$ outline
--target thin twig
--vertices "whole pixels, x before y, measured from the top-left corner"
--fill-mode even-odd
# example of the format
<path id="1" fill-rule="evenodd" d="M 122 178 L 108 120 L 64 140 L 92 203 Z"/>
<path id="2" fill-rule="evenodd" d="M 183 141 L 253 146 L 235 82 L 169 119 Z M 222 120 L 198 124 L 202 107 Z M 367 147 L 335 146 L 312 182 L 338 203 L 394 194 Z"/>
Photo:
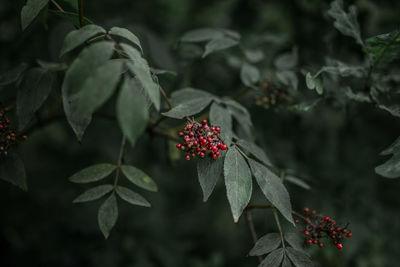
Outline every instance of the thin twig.
<path id="1" fill-rule="evenodd" d="M 259 209 L 267 209 L 274 208 L 274 206 L 272 205 L 248 205 L 246 208 L 246 210 Z"/>
<path id="2" fill-rule="evenodd" d="M 258 239 L 255 229 L 251 212 L 247 210 L 245 210 L 246 216 L 250 231 L 253 241 L 254 245 L 255 245 Z M 262 261 L 262 257 L 260 256 L 258 256 L 258 260 L 261 264 Z"/>
<path id="3" fill-rule="evenodd" d="M 78 0 L 78 5 L 79 17 L 80 27 L 83 27 L 84 25 L 84 13 L 83 4 L 83 0 Z"/>
<path id="4" fill-rule="evenodd" d="M 58 10 L 64 13 L 65 12 L 63 8 L 54 0 L 51 0 L 51 1 Z"/>
<path id="5" fill-rule="evenodd" d="M 172 105 L 164 90 L 163 90 L 161 86 L 159 86 L 160 91 L 163 97 L 167 103 L 169 107 L 169 109 L 172 109 Z"/>
<path id="6" fill-rule="evenodd" d="M 273 211 L 274 216 L 278 229 L 280 233 L 281 240 L 283 249 L 285 249 L 285 244 L 282 230 L 279 220 L 278 214 L 276 208 L 274 208 Z"/>
<path id="7" fill-rule="evenodd" d="M 120 168 L 122 163 L 125 150 L 126 138 L 123 134 L 120 147 L 118 160 L 117 162 L 117 166 L 114 183 L 114 190 L 115 190 L 117 185 L 120 172 Z"/>

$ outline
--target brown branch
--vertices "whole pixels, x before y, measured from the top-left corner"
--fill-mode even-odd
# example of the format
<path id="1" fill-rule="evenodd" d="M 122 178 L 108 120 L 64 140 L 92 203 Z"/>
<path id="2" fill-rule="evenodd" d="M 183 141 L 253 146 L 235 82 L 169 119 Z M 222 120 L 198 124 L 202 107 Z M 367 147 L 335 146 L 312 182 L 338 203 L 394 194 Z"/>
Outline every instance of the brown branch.
<path id="1" fill-rule="evenodd" d="M 114 186 L 114 190 L 116 189 L 118 182 L 118 180 L 120 172 L 121 165 L 123 161 L 123 158 L 125 151 L 126 138 L 123 134 L 120 147 L 118 160 L 117 163 L 117 167 L 115 175 Z"/>
<path id="2" fill-rule="evenodd" d="M 246 210 L 259 209 L 267 209 L 274 208 L 274 206 L 272 205 L 248 205 L 246 208 Z"/>
<path id="3" fill-rule="evenodd" d="M 169 107 L 169 109 L 172 109 L 172 105 L 164 90 L 163 90 L 161 86 L 159 86 L 160 91 L 163 97 L 167 103 Z"/>
<path id="4" fill-rule="evenodd" d="M 83 27 L 84 25 L 84 13 L 83 4 L 83 0 L 78 0 L 78 5 L 79 17 L 80 27 Z"/>
<path id="5" fill-rule="evenodd" d="M 255 229 L 251 212 L 247 210 L 245 210 L 245 212 L 248 224 L 253 241 L 254 245 L 255 245 L 258 239 Z M 262 257 L 260 256 L 258 256 L 258 260 L 260 264 L 262 261 Z"/>

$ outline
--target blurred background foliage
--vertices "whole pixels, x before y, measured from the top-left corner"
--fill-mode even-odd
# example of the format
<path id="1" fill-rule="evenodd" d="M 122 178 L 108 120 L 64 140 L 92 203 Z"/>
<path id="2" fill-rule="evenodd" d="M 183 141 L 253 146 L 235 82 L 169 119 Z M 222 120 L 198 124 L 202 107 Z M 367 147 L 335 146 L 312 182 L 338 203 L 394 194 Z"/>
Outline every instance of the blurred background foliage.
<path id="1" fill-rule="evenodd" d="M 1 181 L 0 266 L 163 266 L 167 267 L 188 266 L 198 267 L 257 266 L 257 258 L 245 257 L 253 244 L 244 217 L 237 224 L 233 223 L 222 180 L 207 203 L 203 203 L 194 162 L 175 158 L 168 142 L 163 137 L 144 135 L 133 149 L 128 149 L 125 161 L 146 171 L 159 185 L 159 193 L 141 192 L 153 204 L 150 210 L 120 202 L 119 221 L 106 242 L 101 234 L 96 220 L 99 201 L 74 206 L 71 202 L 85 187 L 68 183 L 67 177 L 79 170 L 96 162 L 116 162 L 121 135 L 115 122 L 100 117 L 91 124 L 80 145 L 64 119 L 34 130 L 19 148 L 27 170 L 29 191 L 25 192 Z M 254 91 L 238 99 L 251 111 L 256 139 L 277 166 L 293 170 L 306 179 L 313 189 L 307 190 L 288 184 L 293 206 L 297 209 L 307 206 L 343 222 L 349 222 L 354 237 L 345 243 L 342 252 L 330 246 L 309 251 L 317 266 L 398 266 L 400 224 L 398 209 L 400 205 L 400 181 L 379 177 L 373 167 L 385 161 L 377 154 L 394 141 L 400 131 L 399 120 L 372 104 L 343 100 L 340 96 L 324 101 L 308 112 L 297 112 L 282 108 L 257 104 Z M 110 1 L 85 1 L 85 16 L 106 28 L 118 26 L 129 28 L 140 37 L 147 57 L 153 66 L 178 72 L 177 78 L 163 77 L 160 82 L 168 93 L 186 86 L 207 90 L 220 96 L 233 95 L 243 89 L 235 63 L 236 49 L 200 59 L 201 46 L 179 44 L 179 37 L 188 30 L 201 27 L 221 27 L 240 31 L 245 48 L 261 50 L 265 57 L 259 64 L 263 78 L 273 77 L 273 62 L 281 54 L 291 51 L 294 46 L 298 50 L 299 66 L 314 71 L 319 69 L 329 57 L 360 65 L 364 58 L 361 48 L 349 37 L 341 35 L 333 26 L 333 20 L 328 17 L 329 1 L 305 0 L 264 1 L 260 0 L 221 0 L 217 1 L 159 0 L 140 1 L 114 0 Z M 36 59 L 60 63 L 58 55 L 63 39 L 74 26 L 50 13 L 22 33 L 20 27 L 20 12 L 24 0 L 0 1 L 0 72 L 24 62 L 35 64 Z M 356 5 L 363 39 L 395 30 L 400 24 L 400 1 L 357 0 L 345 2 Z M 268 210 L 252 211 L 259 236 L 277 229 Z M 316 93 L 305 88 L 304 78 L 299 78 L 299 94 L 304 100 L 317 98 Z M 47 102 L 48 109 L 59 100 L 60 78 Z M 12 86 L 1 89 L 1 100 L 7 99 L 16 92 Z M 264 204 L 264 199 L 257 190 L 251 203 Z M 111 100 L 102 111 L 113 111 Z M 44 117 L 50 112 L 45 107 L 39 114 Z M 295 231 L 291 225 L 284 224 L 285 231 Z M 177 126 L 167 122 L 163 127 Z M 59 1 L 68 10 L 68 3 Z"/>

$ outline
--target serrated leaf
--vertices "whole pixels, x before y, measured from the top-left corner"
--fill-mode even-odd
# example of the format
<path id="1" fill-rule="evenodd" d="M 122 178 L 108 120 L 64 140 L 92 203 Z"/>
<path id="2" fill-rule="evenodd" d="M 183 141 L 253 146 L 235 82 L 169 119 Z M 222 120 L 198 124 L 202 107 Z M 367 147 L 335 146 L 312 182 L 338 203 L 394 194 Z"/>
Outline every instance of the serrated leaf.
<path id="1" fill-rule="evenodd" d="M 300 251 L 290 247 L 289 246 L 286 250 L 288 256 L 293 263 L 296 267 L 313 267 L 314 265 L 308 256 L 308 255 L 303 252 Z"/>
<path id="2" fill-rule="evenodd" d="M 10 152 L 6 155 L 0 155 L 0 179 L 8 182 L 16 186 L 25 191 L 28 191 L 27 185 L 25 169 L 24 165 L 22 161 L 17 154 L 13 153 L 14 152 Z"/>
<path id="3" fill-rule="evenodd" d="M 122 173 L 125 175 L 128 180 L 139 187 L 149 191 L 155 192 L 159 190 L 156 183 L 145 173 L 141 170 L 133 166 L 126 165 L 122 165 L 121 168 Z"/>
<path id="4" fill-rule="evenodd" d="M 399 178 L 400 176 L 400 153 L 397 153 L 389 159 L 389 160 L 382 164 L 376 167 L 375 170 L 376 173 L 387 178 Z"/>
<path id="5" fill-rule="evenodd" d="M 279 267 L 283 259 L 284 253 L 283 247 L 275 250 L 268 255 L 266 257 L 258 266 L 259 267 Z"/>
<path id="6" fill-rule="evenodd" d="M 136 88 L 137 83 L 130 79 L 125 79 L 118 96 L 116 109 L 116 113 L 119 124 L 122 131 L 129 141 L 133 147 L 134 146 L 138 137 L 145 131 L 149 118 L 149 113 L 147 108 L 146 99 L 140 91 L 140 88 Z"/>
<path id="7" fill-rule="evenodd" d="M 0 77 L 0 87 L 4 86 L 17 82 L 20 78 L 26 69 L 28 65 L 24 63 L 22 63 L 17 66 L 6 72 L 1 74 Z"/>
<path id="8" fill-rule="evenodd" d="M 71 12 L 66 11 L 62 12 L 58 10 L 53 10 L 49 9 L 48 12 L 66 20 L 67 20 L 76 28 L 80 28 L 80 23 L 79 14 Z M 85 16 L 84 18 L 84 25 L 93 24 L 93 22 L 87 18 Z"/>
<path id="9" fill-rule="evenodd" d="M 136 76 L 136 78 L 147 92 L 155 107 L 158 111 L 160 108 L 160 91 L 159 86 L 152 78 L 149 66 L 146 60 L 144 59 L 139 51 L 133 47 L 127 44 L 122 43 L 121 46 L 125 52 L 133 62 L 128 63 L 128 67 Z"/>
<path id="10" fill-rule="evenodd" d="M 73 200 L 73 203 L 78 203 L 91 201 L 96 200 L 102 197 L 113 190 L 113 186 L 111 185 L 100 185 L 89 189 L 83 193 Z"/>
<path id="11" fill-rule="evenodd" d="M 280 178 L 278 177 L 266 167 L 254 160 L 248 159 L 252 172 L 256 180 L 262 191 L 266 197 L 282 214 L 288 221 L 294 224 L 291 212 L 292 210 L 289 194 L 288 193 Z"/>
<path id="12" fill-rule="evenodd" d="M 133 205 L 136 205 L 146 207 L 150 207 L 151 205 L 146 199 L 139 194 L 133 191 L 128 188 L 121 186 L 117 186 L 116 191 L 119 197 L 120 197 L 127 202 Z"/>
<path id="13" fill-rule="evenodd" d="M 93 182 L 101 180 L 105 178 L 113 172 L 116 168 L 116 166 L 112 164 L 106 163 L 101 163 L 103 164 L 99 164 L 93 165 L 82 170 L 76 173 L 69 178 L 69 181 L 76 183 L 86 183 Z"/>
<path id="14" fill-rule="evenodd" d="M 77 113 L 77 107 L 80 102 L 76 103 L 75 99 L 79 99 L 79 94 L 83 89 L 86 82 L 98 67 L 103 65 L 111 56 L 114 50 L 113 47 L 113 43 L 104 41 L 102 42 L 98 42 L 84 49 L 74 61 L 66 72 L 62 87 L 62 94 L 64 110 L 68 121 L 80 141 L 86 128 L 89 124 L 91 120 L 91 116 L 87 117 L 83 117 Z"/>
<path id="15" fill-rule="evenodd" d="M 364 46 L 364 50 L 372 56 L 373 64 L 375 65 L 382 61 L 389 62 L 397 58 L 400 53 L 400 31 L 396 30 L 392 32 L 379 35 L 366 39 L 367 46 Z"/>
<path id="16" fill-rule="evenodd" d="M 21 22 L 22 30 L 25 30 L 39 14 L 46 6 L 47 5 L 49 0 L 28 0 L 21 10 Z"/>
<path id="17" fill-rule="evenodd" d="M 357 19 L 357 10 L 355 6 L 349 6 L 349 10 L 348 14 L 344 9 L 342 0 L 336 0 L 332 2 L 328 11 L 328 15 L 335 19 L 334 25 L 336 29 L 337 29 L 344 35 L 352 37 L 361 45 L 363 45 L 363 42 L 361 38 L 359 25 Z"/>
<path id="18" fill-rule="evenodd" d="M 277 248 L 281 245 L 281 241 L 280 236 L 278 233 L 270 233 L 265 235 L 258 239 L 256 243 L 249 253 L 250 256 L 260 256 L 269 253 Z"/>
<path id="19" fill-rule="evenodd" d="M 212 53 L 217 51 L 224 50 L 230 48 L 239 44 L 240 43 L 236 40 L 228 37 L 220 37 L 222 38 L 214 39 L 212 40 L 207 43 L 205 47 L 205 50 L 202 56 L 203 58 Z"/>
<path id="20" fill-rule="evenodd" d="M 172 94 L 171 101 L 173 108 L 167 112 L 161 113 L 165 116 L 178 119 L 182 119 L 186 116 L 190 116 L 196 114 L 200 112 L 208 106 L 213 99 L 213 95 L 210 94 L 204 91 L 194 89 L 190 88 L 186 88 L 181 90 L 177 91 Z"/>
<path id="21" fill-rule="evenodd" d="M 301 238 L 298 233 L 288 232 L 289 233 L 285 233 L 284 237 L 288 244 L 294 248 L 294 249 L 305 252 L 304 247 L 304 239 Z"/>
<path id="22" fill-rule="evenodd" d="M 134 44 L 139 47 L 143 54 L 143 49 L 142 49 L 140 41 L 137 36 L 127 29 L 126 28 L 114 27 L 109 30 L 109 34 L 116 36 L 118 36 L 126 39 L 130 41 Z"/>
<path id="23" fill-rule="evenodd" d="M 118 216 L 118 211 L 117 200 L 114 193 L 113 193 L 106 199 L 100 207 L 98 211 L 98 223 L 101 231 L 106 239 L 107 239 L 111 230 L 114 226 L 117 220 Z"/>
<path id="24" fill-rule="evenodd" d="M 16 104 L 16 111 L 18 118 L 18 125 L 20 131 L 24 129 L 33 117 L 35 112 L 39 109 L 47 98 L 51 90 L 54 81 L 54 77 L 51 73 L 44 69 L 40 68 L 33 68 L 26 73 L 22 82 L 17 91 Z"/>
<path id="25" fill-rule="evenodd" d="M 224 161 L 224 174 L 228 200 L 229 201 L 234 220 L 236 222 L 238 222 L 240 216 L 248 204 L 250 200 L 252 192 L 252 186 L 251 173 L 248 165 L 243 157 L 237 149 L 233 146 L 229 148 Z"/>
<path id="26" fill-rule="evenodd" d="M 187 32 L 181 37 L 181 41 L 184 42 L 202 42 L 220 38 L 224 36 L 224 34 L 221 30 L 210 28 L 200 28 L 202 29 L 197 29 Z"/>
<path id="27" fill-rule="evenodd" d="M 199 182 L 203 192 L 203 201 L 206 202 L 210 196 L 213 191 L 218 180 L 220 176 L 222 176 L 224 164 L 224 156 L 215 160 L 214 161 L 211 157 L 207 157 L 203 159 L 199 159 L 197 162 L 197 171 Z"/>
<path id="28" fill-rule="evenodd" d="M 260 73 L 258 69 L 254 66 L 247 63 L 243 63 L 245 64 L 242 64 L 240 72 L 240 77 L 243 84 L 247 86 L 251 86 L 258 82 L 260 78 Z"/>
<path id="29" fill-rule="evenodd" d="M 92 37 L 101 33 L 105 33 L 106 31 L 101 27 L 97 25 L 91 24 L 85 26 L 81 28 L 70 32 L 65 38 L 60 52 L 60 56 L 64 55 L 64 54 L 69 52 L 81 45 L 86 41 Z"/>
<path id="30" fill-rule="evenodd" d="M 211 106 L 209 115 L 211 124 L 215 126 L 219 126 L 221 129 L 219 136 L 225 144 L 229 147 L 231 143 L 232 135 L 232 119 L 231 115 L 228 110 L 223 107 L 220 105 L 214 102 Z"/>
<path id="31" fill-rule="evenodd" d="M 282 266 L 283 267 L 292 267 L 292 265 L 288 257 L 285 255 L 283 259 Z"/>
<path id="32" fill-rule="evenodd" d="M 257 159 L 263 163 L 267 165 L 271 165 L 271 163 L 269 159 L 263 150 L 255 144 L 251 142 L 246 141 L 246 140 L 241 139 L 237 141 L 237 145 L 241 147 L 242 149 L 251 154 Z"/>

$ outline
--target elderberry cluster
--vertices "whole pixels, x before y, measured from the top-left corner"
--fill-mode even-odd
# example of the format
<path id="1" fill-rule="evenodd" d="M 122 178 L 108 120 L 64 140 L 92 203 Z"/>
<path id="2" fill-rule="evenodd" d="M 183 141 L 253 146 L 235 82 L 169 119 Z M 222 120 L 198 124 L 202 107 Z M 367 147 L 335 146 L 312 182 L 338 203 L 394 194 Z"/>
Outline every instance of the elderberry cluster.
<path id="1" fill-rule="evenodd" d="M 303 223 L 304 228 L 301 232 L 305 235 L 304 243 L 308 245 L 314 244 L 320 247 L 320 248 L 324 247 L 324 243 L 321 241 L 325 239 L 328 242 L 332 242 L 340 251 L 343 247 L 342 242 L 345 237 L 350 238 L 352 235 L 347 227 L 348 225 L 343 226 L 339 226 L 334 220 L 328 217 L 324 217 L 317 214 L 316 210 L 309 210 L 308 208 L 304 208 L 303 211 L 305 215 L 295 213 L 300 218 L 295 220 L 295 223 L 298 224 Z"/>
<path id="2" fill-rule="evenodd" d="M 6 114 L 8 110 L 7 108 L 3 108 L 1 101 L 0 103 L 0 156 L 5 155 L 7 155 L 8 152 L 11 147 L 15 145 L 21 141 L 26 139 L 26 136 L 19 137 L 11 128 L 10 130 L 10 120 L 6 115 Z"/>
<path id="3" fill-rule="evenodd" d="M 274 106 L 278 104 L 281 104 L 287 101 L 287 94 L 283 91 L 276 88 L 272 88 L 270 78 L 267 77 L 261 84 L 262 90 L 260 95 L 255 95 L 255 101 L 256 105 L 262 105 L 267 107 L 272 106 Z"/>
<path id="4" fill-rule="evenodd" d="M 214 160 L 221 156 L 220 150 L 227 150 L 227 146 L 220 140 L 219 135 L 221 128 L 216 126 L 208 126 L 207 120 L 203 120 L 201 124 L 193 120 L 188 119 L 188 122 L 186 126 L 183 131 L 179 132 L 178 134 L 183 140 L 183 142 L 176 145 L 177 148 L 187 153 L 185 156 L 186 160 L 189 160 L 197 155 L 202 158 L 208 155 Z"/>

